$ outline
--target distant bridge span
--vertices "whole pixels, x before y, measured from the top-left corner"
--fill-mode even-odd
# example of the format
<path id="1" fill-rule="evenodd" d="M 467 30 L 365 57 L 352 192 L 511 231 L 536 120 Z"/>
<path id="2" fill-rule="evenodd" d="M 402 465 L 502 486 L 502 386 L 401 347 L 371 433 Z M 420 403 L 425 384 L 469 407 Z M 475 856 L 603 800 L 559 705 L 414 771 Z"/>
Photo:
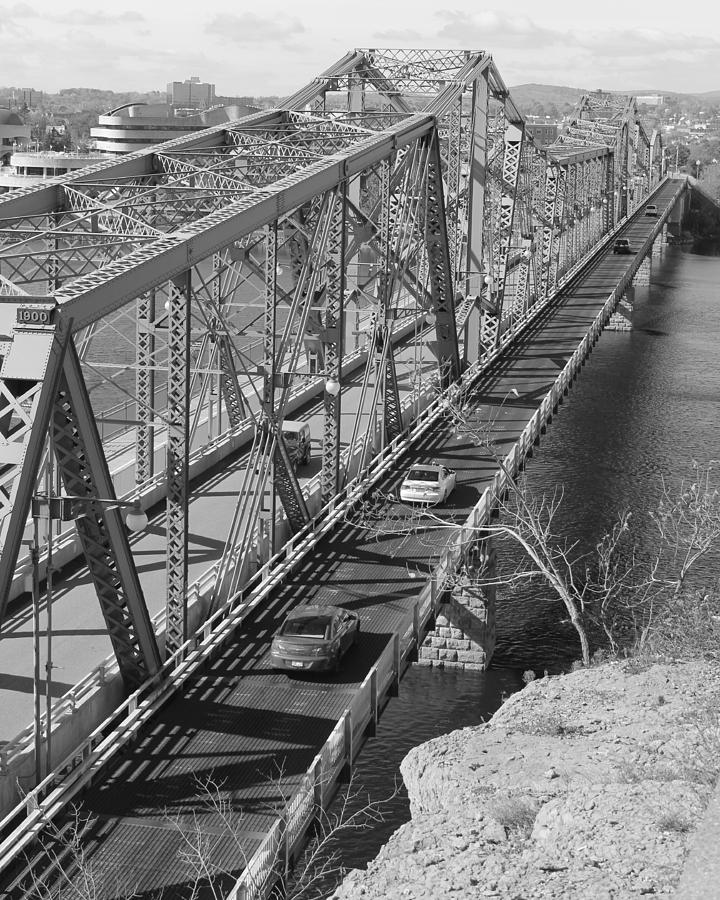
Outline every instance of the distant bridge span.
<path id="1" fill-rule="evenodd" d="M 197 644 L 239 621 L 243 587 L 261 562 L 251 587 L 269 591 L 302 541 L 313 544 L 333 522 L 337 507 L 373 484 L 442 412 L 443 395 L 475 382 L 479 371 L 553 305 L 558 289 L 654 191 L 666 204 L 660 220 L 646 223 L 636 258 L 604 279 L 609 295 L 627 283 L 658 235 L 684 184 L 663 181 L 661 137 L 645 133 L 633 98 L 594 94 L 584 98 L 556 145 L 537 149 L 490 56 L 480 52 L 366 50 L 350 53 L 277 109 L 259 114 L 0 198 L 0 291 L 3 311 L 2 422 L 0 517 L 0 620 L 27 567 L 20 554 L 33 498 L 57 492 L 73 498 L 75 526 L 127 693 L 140 691 L 125 709 L 133 719 L 138 696 L 157 700 L 185 677 Z M 200 615 L 216 614 L 197 634 L 189 619 L 188 554 L 199 523 L 188 514 L 191 468 L 209 447 L 215 464 L 236 451 L 247 434 L 235 506 L 204 584 Z M 114 500 L 117 492 L 148 507 L 164 497 L 166 549 L 164 641 L 159 641 L 143 591 L 143 577 Z M 315 496 L 297 473 L 281 424 L 303 402 L 314 403 L 321 451 Z M 125 421 L 104 444 L 104 422 L 117 421 L 122 397 Z M 19 847 L 28 846 L 38 816 L 31 814 Z M 78 788 L 88 770 L 81 765 L 68 776 Z M 117 473 L 117 441 L 125 446 L 121 480 Z M 32 796 L 49 799 L 49 780 Z M 397 657 L 386 670 L 399 678 Z M 584 326 L 592 333 L 598 309 Z"/>

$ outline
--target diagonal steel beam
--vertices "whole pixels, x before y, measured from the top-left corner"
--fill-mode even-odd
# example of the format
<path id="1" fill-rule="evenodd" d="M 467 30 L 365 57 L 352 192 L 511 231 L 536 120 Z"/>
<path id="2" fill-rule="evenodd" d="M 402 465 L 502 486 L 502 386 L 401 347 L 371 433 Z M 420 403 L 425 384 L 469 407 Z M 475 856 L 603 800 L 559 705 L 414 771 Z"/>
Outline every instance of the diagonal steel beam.
<path id="1" fill-rule="evenodd" d="M 43 325 L 14 325 L 12 341 L 0 371 L 0 628 L 2 623 L 41 461 L 46 444 L 52 409 L 61 375 L 63 361 L 70 338 L 70 330 L 59 323 Z M 19 309 L 43 310 L 52 315 L 53 303 L 36 303 L 43 298 L 32 298 L 34 306 L 3 304 L 2 311 L 6 315 Z"/>
<path id="2" fill-rule="evenodd" d="M 159 670 L 161 662 L 158 647 L 129 544 L 127 532 L 119 509 L 101 501 L 115 498 L 114 487 L 102 446 L 77 354 L 71 341 L 66 353 L 53 411 L 53 434 L 58 466 L 65 489 L 70 496 L 79 500 L 75 506 L 76 526 L 123 679 L 128 690 L 132 691 Z"/>

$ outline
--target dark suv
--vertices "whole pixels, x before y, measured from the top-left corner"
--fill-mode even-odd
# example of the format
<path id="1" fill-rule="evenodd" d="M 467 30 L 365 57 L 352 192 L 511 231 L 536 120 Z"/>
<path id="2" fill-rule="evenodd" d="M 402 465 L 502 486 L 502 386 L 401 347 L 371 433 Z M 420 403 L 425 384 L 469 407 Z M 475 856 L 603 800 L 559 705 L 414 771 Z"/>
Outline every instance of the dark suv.
<path id="1" fill-rule="evenodd" d="M 619 238 L 615 240 L 613 247 L 613 253 L 618 254 L 630 254 L 633 252 L 628 239 L 626 238 Z"/>

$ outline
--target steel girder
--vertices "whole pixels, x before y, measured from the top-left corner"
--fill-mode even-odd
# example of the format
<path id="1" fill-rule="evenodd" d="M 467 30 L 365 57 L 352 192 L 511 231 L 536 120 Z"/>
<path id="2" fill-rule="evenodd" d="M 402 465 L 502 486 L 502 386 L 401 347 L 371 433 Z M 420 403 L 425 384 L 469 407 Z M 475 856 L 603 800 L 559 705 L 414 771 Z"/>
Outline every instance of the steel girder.
<path id="1" fill-rule="evenodd" d="M 166 474 L 167 496 L 166 534 L 167 540 L 166 575 L 167 579 L 165 648 L 167 656 L 176 651 L 187 638 L 187 540 L 189 429 L 190 411 L 190 329 L 193 288 L 189 271 L 168 283 L 168 421 Z"/>
<path id="2" fill-rule="evenodd" d="M 342 379 L 342 362 L 344 350 L 344 334 L 345 330 L 344 307 L 346 276 L 345 258 L 347 243 L 347 183 L 339 186 L 338 202 L 334 205 L 327 252 L 325 310 L 323 345 L 324 376 L 329 384 L 333 382 L 340 386 Z M 341 392 L 324 391 L 324 423 L 322 443 L 321 495 L 323 504 L 329 503 L 338 493 L 340 488 L 340 477 L 341 437 L 340 433 L 341 411 Z"/>
<path id="3" fill-rule="evenodd" d="M 154 426 L 155 376 L 155 291 L 153 288 L 137 300 L 137 326 L 136 331 L 137 353 L 137 366 L 136 383 L 137 399 L 136 410 L 138 422 L 136 430 L 136 483 L 142 485 L 154 475 Z"/>
<path id="4" fill-rule="evenodd" d="M 133 401 L 137 419 L 135 476 L 138 488 L 153 476 L 154 436 L 159 426 L 167 427 L 168 649 L 179 647 L 186 635 L 188 457 L 201 410 L 213 409 L 208 385 L 215 380 L 227 428 L 237 428 L 254 418 L 258 425 L 216 583 L 220 600 L 233 591 L 263 514 L 273 519 L 276 494 L 293 530 L 310 520 L 302 490 L 281 434 L 290 389 L 311 378 L 308 347 L 318 347 L 322 379 L 343 382 L 344 347 L 349 331 L 345 307 L 347 285 L 365 314 L 364 330 L 375 337 L 363 377 L 363 396 L 374 394 L 373 411 L 382 408 L 384 436 L 390 440 L 403 432 L 392 330 L 402 318 L 434 316 L 439 380 L 447 385 L 460 375 L 460 344 L 466 361 L 478 359 L 480 329 L 496 341 L 505 306 L 519 314 L 554 284 L 561 248 L 569 265 L 589 239 L 600 210 L 614 145 L 563 146 L 556 160 L 523 138 L 522 119 L 490 57 L 478 51 L 360 50 L 349 53 L 283 106 L 82 171 L 41 188 L 0 198 L 0 295 L 36 294 L 28 304 L 39 309 L 50 288 L 55 331 L 40 332 L 31 349 L 32 365 L 18 362 L 29 346 L 23 328 L 8 324 L 11 346 L 0 378 L 5 464 L 0 512 L 0 584 L 5 599 L 34 484 L 24 468 L 37 474 L 48 420 L 63 382 L 64 350 L 78 358 L 84 377 L 120 390 Z M 115 647 L 129 685 L 157 666 L 135 571 L 120 536 L 111 536 L 105 559 L 123 559 L 125 588 L 100 598 L 111 619 L 123 622 Z M 329 503 L 347 476 L 339 425 L 341 396 L 325 393 L 320 496 Z M 93 345 L 133 317 L 130 362 L 94 358 Z M 355 412 L 351 443 L 371 433 L 363 400 Z M 94 482 L 110 489 L 100 461 L 92 464 Z M 599 122 L 592 133 L 609 140 L 618 128 Z M 122 368 L 136 369 L 136 385 L 123 384 Z M 333 107 L 333 94 L 344 91 L 345 105 Z M 167 316 L 157 306 L 169 290 Z"/>
<path id="5" fill-rule="evenodd" d="M 160 658 L 152 626 L 129 545 L 126 528 L 118 508 L 104 501 L 114 499 L 114 487 L 105 458 L 74 345 L 69 342 L 52 414 L 55 452 L 62 483 L 68 496 L 76 498 L 76 526 L 122 675 L 128 690 L 134 690 L 159 669 Z M 168 559 L 172 549 L 168 539 Z"/>
<path id="6" fill-rule="evenodd" d="M 624 217 L 646 197 L 656 181 L 653 169 L 652 139 L 648 137 L 644 124 L 639 114 L 635 97 L 598 91 L 582 97 L 564 125 L 562 133 L 549 149 L 551 155 L 562 155 L 563 150 L 575 146 L 598 147 L 603 146 L 612 151 L 614 162 L 612 177 L 612 187 L 606 194 L 607 201 L 612 210 L 613 220 Z"/>
<path id="7" fill-rule="evenodd" d="M 13 572 L 39 472 L 46 437 L 51 427 L 55 436 L 53 443 L 64 488 L 77 501 L 78 531 L 124 681 L 130 690 L 159 669 L 159 654 L 119 511 L 106 504 L 114 499 L 114 490 L 75 351 L 67 328 L 60 323 L 24 328 L 16 324 L 13 340 L 3 363 L 1 387 L 4 405 L 2 450 L 4 474 L 12 476 L 7 488 L 8 507 L 2 521 L 2 553 L 0 557 L 0 622 L 4 613 Z M 52 310 L 52 304 L 33 303 L 31 311 Z"/>
<path id="8" fill-rule="evenodd" d="M 434 133 L 429 137 L 425 225 L 426 231 L 426 243 L 433 308 L 436 318 L 436 333 L 441 384 L 448 385 L 460 376 L 460 363 L 455 313 L 455 295 L 445 218 L 444 198 L 438 135 Z"/>

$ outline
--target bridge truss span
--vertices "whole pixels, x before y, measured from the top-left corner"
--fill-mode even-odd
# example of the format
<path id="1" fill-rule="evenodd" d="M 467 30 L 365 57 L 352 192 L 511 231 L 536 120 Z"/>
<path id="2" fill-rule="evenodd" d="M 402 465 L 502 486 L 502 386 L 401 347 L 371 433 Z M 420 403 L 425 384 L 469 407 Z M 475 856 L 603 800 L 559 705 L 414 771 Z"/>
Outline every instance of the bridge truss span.
<path id="1" fill-rule="evenodd" d="M 384 446 L 408 433 L 422 404 L 403 405 L 400 384 L 427 379 L 441 392 L 461 380 L 467 367 L 491 355 L 535 307 L 548 303 L 561 279 L 627 211 L 614 194 L 632 177 L 633 202 L 649 193 L 660 174 L 631 103 L 616 111 L 611 124 L 581 115 L 556 148 L 536 148 L 491 56 L 482 51 L 353 50 L 278 107 L 0 198 L 0 309 L 3 315 L 0 390 L 0 626 L 24 565 L 21 554 L 33 497 L 47 492 L 73 497 L 80 543 L 128 691 L 159 671 L 163 657 L 187 641 L 189 499 L 192 453 L 214 439 L 252 427 L 237 501 L 213 569 L 212 609 L 228 601 L 254 569 L 261 536 L 270 556 L 317 515 L 283 426 L 300 391 L 321 403 L 320 506 L 330 504 L 352 479 L 361 482 Z M 117 508 L 110 503 L 117 495 L 149 505 L 156 484 L 162 484 L 167 542 L 165 647 L 154 634 L 140 576 Z M 423 352 L 408 362 L 407 337 L 411 332 Z M 347 392 L 350 370 L 360 372 L 356 393 Z M 125 455 L 122 480 L 117 476 L 118 445 Z"/>

